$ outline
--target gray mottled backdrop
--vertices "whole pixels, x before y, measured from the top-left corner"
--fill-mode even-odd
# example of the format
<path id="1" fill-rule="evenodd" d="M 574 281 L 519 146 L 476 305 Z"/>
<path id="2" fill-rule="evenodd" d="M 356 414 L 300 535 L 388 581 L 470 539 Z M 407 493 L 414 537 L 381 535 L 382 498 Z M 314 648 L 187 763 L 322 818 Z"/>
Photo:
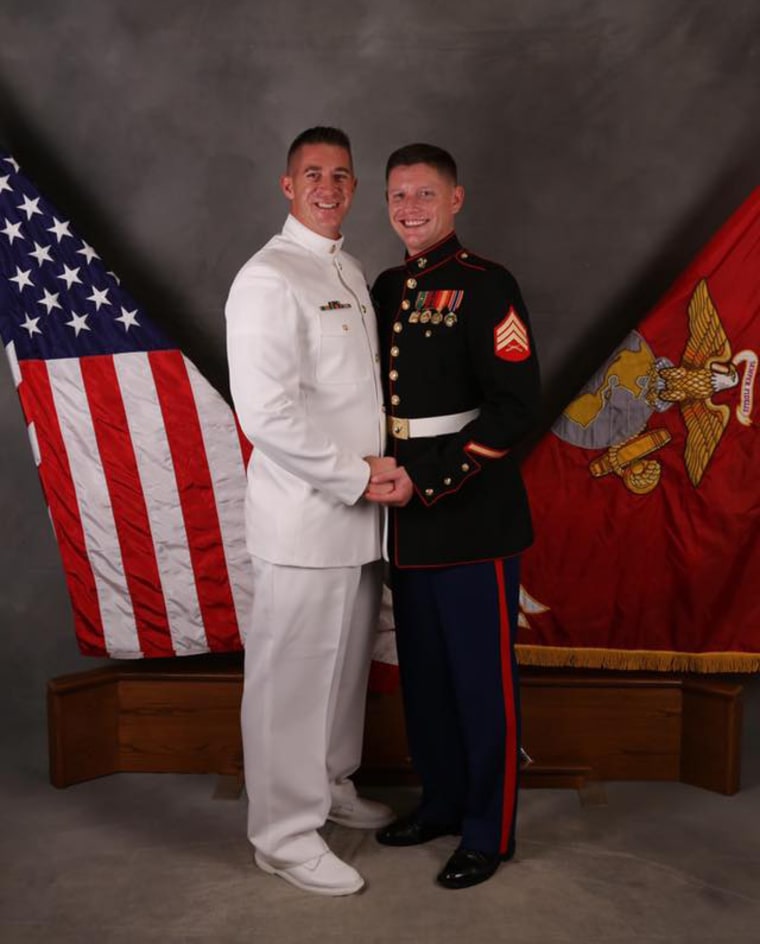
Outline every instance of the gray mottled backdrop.
<path id="1" fill-rule="evenodd" d="M 276 186 L 286 147 L 295 134 L 316 122 L 343 126 L 353 138 L 360 189 L 346 230 L 350 249 L 364 261 L 369 278 L 400 257 L 400 247 L 384 221 L 382 167 L 389 150 L 418 139 L 441 144 L 456 153 L 468 193 L 459 235 L 475 249 L 505 262 L 518 278 L 532 313 L 546 382 L 545 418 L 553 417 L 610 347 L 645 313 L 695 252 L 758 182 L 760 143 L 760 3 L 750 0 L 371 0 L 279 0 L 4 0 L 0 6 L 0 144 L 9 150 L 219 389 L 226 390 L 223 307 L 228 285 L 239 266 L 284 221 L 285 205 Z M 0 689 L 6 733 L 44 732 L 44 686 L 48 677 L 95 664 L 78 656 L 62 573 L 10 375 L 0 368 L 0 510 L 4 532 L 0 552 Z"/>

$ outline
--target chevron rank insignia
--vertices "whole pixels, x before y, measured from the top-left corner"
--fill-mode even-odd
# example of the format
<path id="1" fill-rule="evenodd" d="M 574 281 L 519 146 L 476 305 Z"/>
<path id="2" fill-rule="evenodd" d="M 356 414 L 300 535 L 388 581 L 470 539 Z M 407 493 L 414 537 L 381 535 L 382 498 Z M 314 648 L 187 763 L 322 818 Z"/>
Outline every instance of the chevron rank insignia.
<path id="1" fill-rule="evenodd" d="M 527 359 L 530 355 L 530 343 L 527 329 L 524 323 L 517 314 L 511 305 L 503 320 L 494 329 L 494 351 L 497 356 L 505 361 L 518 362 Z"/>

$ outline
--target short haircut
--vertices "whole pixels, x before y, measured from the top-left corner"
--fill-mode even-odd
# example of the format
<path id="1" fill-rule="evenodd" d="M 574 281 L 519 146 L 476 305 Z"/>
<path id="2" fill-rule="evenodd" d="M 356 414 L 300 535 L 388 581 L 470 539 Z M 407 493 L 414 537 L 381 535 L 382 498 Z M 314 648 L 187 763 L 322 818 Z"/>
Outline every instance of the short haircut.
<path id="1" fill-rule="evenodd" d="M 387 183 L 390 172 L 397 166 L 408 166 L 421 163 L 431 166 L 444 176 L 449 178 L 454 185 L 458 183 L 457 165 L 451 154 L 447 151 L 439 147 L 423 143 L 416 143 L 399 148 L 391 154 L 387 161 L 385 178 Z"/>
<path id="2" fill-rule="evenodd" d="M 319 144 L 326 144 L 340 147 L 347 151 L 352 163 L 351 145 L 348 135 L 340 129 L 328 126 L 315 126 L 300 133 L 293 141 L 288 150 L 286 164 L 289 169 L 294 156 L 304 145 Z"/>

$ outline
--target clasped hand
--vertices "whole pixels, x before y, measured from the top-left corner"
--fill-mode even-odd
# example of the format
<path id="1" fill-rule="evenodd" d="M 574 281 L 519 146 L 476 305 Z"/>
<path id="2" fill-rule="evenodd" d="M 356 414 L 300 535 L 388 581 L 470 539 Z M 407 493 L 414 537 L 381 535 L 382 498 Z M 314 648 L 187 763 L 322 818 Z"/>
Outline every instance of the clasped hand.
<path id="1" fill-rule="evenodd" d="M 396 460 L 392 457 L 377 457 L 371 456 L 364 459 L 370 465 L 370 479 L 363 497 L 368 501 L 395 507 L 403 507 L 409 502 L 413 494 L 413 484 L 404 467 L 396 465 Z"/>

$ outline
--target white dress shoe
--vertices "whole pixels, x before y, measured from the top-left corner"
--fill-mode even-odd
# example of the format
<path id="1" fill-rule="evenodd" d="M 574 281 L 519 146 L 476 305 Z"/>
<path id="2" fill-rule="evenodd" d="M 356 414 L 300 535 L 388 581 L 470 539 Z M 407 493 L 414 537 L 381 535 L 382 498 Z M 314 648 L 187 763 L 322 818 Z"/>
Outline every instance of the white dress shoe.
<path id="1" fill-rule="evenodd" d="M 359 891 L 364 885 L 364 879 L 356 870 L 329 851 L 315 857 L 302 864 L 286 867 L 276 867 L 257 851 L 254 856 L 255 862 L 263 871 L 280 877 L 301 890 L 329 896 L 339 896 L 352 894 Z"/>
<path id="2" fill-rule="evenodd" d="M 328 814 L 328 820 L 347 827 L 366 829 L 377 829 L 389 824 L 396 818 L 391 808 L 379 802 L 355 796 L 347 799 L 335 800 Z"/>

